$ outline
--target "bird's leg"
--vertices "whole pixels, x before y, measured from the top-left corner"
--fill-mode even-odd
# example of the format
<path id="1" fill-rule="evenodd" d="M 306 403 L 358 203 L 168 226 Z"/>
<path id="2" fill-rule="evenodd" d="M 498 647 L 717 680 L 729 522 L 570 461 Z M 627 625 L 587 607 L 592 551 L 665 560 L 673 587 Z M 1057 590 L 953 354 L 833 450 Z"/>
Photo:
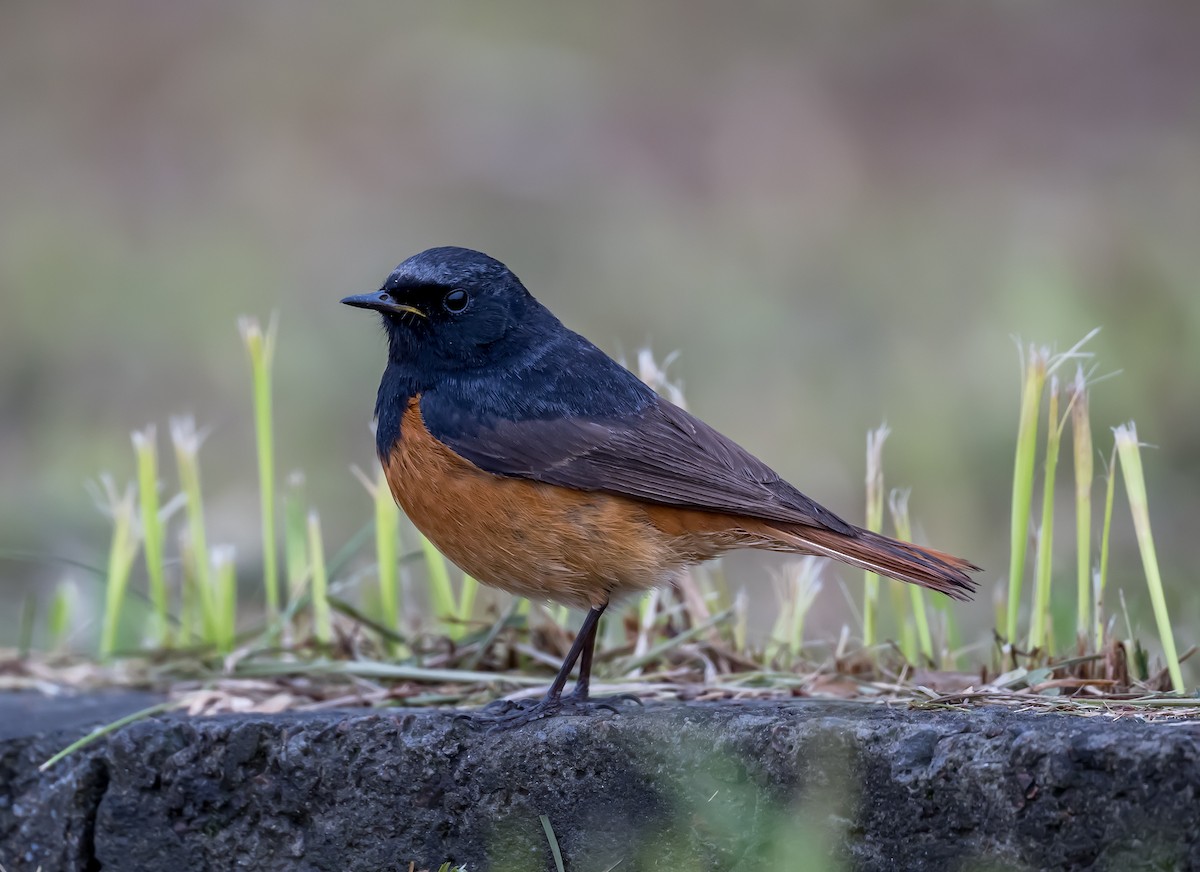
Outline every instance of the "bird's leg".
<path id="1" fill-rule="evenodd" d="M 606 604 L 598 609 L 594 608 L 590 610 L 572 648 L 579 644 L 581 638 L 583 642 L 579 655 L 579 674 L 575 685 L 569 697 L 574 701 L 582 702 L 588 700 L 592 664 L 595 644 L 598 632 L 599 617 L 607 606 Z M 560 677 L 565 681 L 565 676 L 560 671 Z M 588 622 L 595 613 L 595 620 Z"/>
<path id="2" fill-rule="evenodd" d="M 503 701 L 504 709 L 492 715 L 489 711 L 498 703 L 489 704 L 484 711 L 484 718 L 495 721 L 490 731 L 498 731 L 548 717 L 565 709 L 585 713 L 601 708 L 616 712 L 615 703 L 630 700 L 641 703 L 635 696 L 625 695 L 594 700 L 589 699 L 590 676 L 599 620 L 608 605 L 607 603 L 589 610 L 555 678 L 544 697 L 535 703 Z M 572 693 L 563 696 L 563 691 L 576 662 L 580 663 L 580 673 Z"/>
<path id="3" fill-rule="evenodd" d="M 559 671 L 544 698 L 544 702 L 549 703 L 560 699 L 566 683 L 577 660 L 580 662 L 580 674 L 571 697 L 582 701 L 587 699 L 588 686 L 590 682 L 590 673 L 599 619 L 607 607 L 607 602 L 597 607 L 592 607 L 586 615 L 579 631 L 566 655 Z"/>
<path id="4" fill-rule="evenodd" d="M 590 705 L 594 707 L 617 711 L 616 704 L 622 702 L 633 702 L 641 705 L 641 700 L 634 694 L 621 694 L 593 699 L 589 695 L 591 670 L 596 639 L 598 632 L 598 620 L 607 604 L 597 609 L 593 608 L 589 613 L 588 618 L 595 614 L 597 619 L 589 625 L 587 618 L 577 638 L 576 645 L 587 630 L 587 636 L 584 640 L 579 656 L 580 670 L 576 683 L 571 693 L 561 699 L 564 705 Z"/>

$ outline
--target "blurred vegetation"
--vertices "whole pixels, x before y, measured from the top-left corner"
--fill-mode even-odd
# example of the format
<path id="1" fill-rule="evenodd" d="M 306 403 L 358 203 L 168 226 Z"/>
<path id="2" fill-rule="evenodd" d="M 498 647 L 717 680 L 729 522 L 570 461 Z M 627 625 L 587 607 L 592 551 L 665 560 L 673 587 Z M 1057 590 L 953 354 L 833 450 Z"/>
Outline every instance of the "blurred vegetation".
<path id="1" fill-rule="evenodd" d="M 344 543 L 374 511 L 348 466 L 373 467 L 369 422 L 384 343 L 335 301 L 375 285 L 405 256 L 433 244 L 469 244 L 505 260 L 562 319 L 612 352 L 678 349 L 690 407 L 835 511 L 862 518 L 862 434 L 887 419 L 889 485 L 914 485 L 920 534 L 987 567 L 984 591 L 1004 585 L 1018 357 L 1010 337 L 1066 343 L 1101 325 L 1092 349 L 1105 367 L 1125 372 L 1093 390 L 1090 413 L 1098 432 L 1132 418 L 1153 449 L 1143 459 L 1166 593 L 1176 625 L 1200 626 L 1200 601 L 1184 595 L 1195 577 L 1195 523 L 1200 510 L 1200 292 L 1200 119 L 1195 106 L 1200 8 L 1190 3 L 914 6 L 902 12 L 890 4 L 615 4 L 575 9 L 546 4 L 285 6 L 220 3 L 5 4 L 0 10 L 0 185 L 0 546 L 103 565 L 111 532 L 83 488 L 101 470 L 132 480 L 129 430 L 181 413 L 212 429 L 204 448 L 209 541 L 234 543 L 245 567 L 260 567 L 259 499 L 246 363 L 229 330 L 238 314 L 280 312 L 283 331 L 274 362 L 279 476 L 301 468 L 327 543 Z M 75 573 L 69 566 L 45 560 L 0 562 L 0 640 L 14 637 L 23 592 Z M 1143 584 L 1132 528 L 1123 514 L 1115 524 L 1110 589 Z M 979 626 L 992 620 L 987 594 L 974 608 Z M 822 633 L 819 602 L 808 619 L 810 635 Z M 1065 536 L 1060 569 L 1069 576 L 1073 553 Z M 81 589 L 99 612 L 99 585 Z"/>

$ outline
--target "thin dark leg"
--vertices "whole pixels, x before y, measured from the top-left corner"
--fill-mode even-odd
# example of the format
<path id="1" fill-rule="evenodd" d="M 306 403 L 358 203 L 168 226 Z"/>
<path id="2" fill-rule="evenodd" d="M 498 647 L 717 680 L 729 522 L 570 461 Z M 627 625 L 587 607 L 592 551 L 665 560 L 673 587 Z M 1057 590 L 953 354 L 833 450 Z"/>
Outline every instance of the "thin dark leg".
<path id="1" fill-rule="evenodd" d="M 543 698 L 530 706 L 528 699 L 518 702 L 502 701 L 488 705 L 483 714 L 484 722 L 491 721 L 490 732 L 509 729 L 566 711 L 582 715 L 602 708 L 616 713 L 619 702 L 640 702 L 637 697 L 627 694 L 593 700 L 589 699 L 590 678 L 599 620 L 606 609 L 606 604 L 589 610 L 552 684 Z M 562 692 L 577 661 L 580 666 L 580 674 L 572 692 L 564 697 Z"/>
<path id="2" fill-rule="evenodd" d="M 594 607 L 589 610 L 573 643 L 567 654 L 561 667 L 545 698 L 548 702 L 560 697 L 576 661 L 580 660 L 580 675 L 572 696 L 583 701 L 587 696 L 587 690 L 590 680 L 590 673 L 599 619 L 608 605 L 604 604 L 599 607 Z M 578 694 L 582 685 L 582 695 Z"/>
<path id="3" fill-rule="evenodd" d="M 598 632 L 599 615 L 604 611 L 602 607 L 597 614 L 597 620 L 592 623 L 580 655 L 580 665 L 578 678 L 570 696 L 574 701 L 584 701 L 588 699 L 591 673 L 594 650 Z M 587 622 L 585 618 L 585 626 Z"/>

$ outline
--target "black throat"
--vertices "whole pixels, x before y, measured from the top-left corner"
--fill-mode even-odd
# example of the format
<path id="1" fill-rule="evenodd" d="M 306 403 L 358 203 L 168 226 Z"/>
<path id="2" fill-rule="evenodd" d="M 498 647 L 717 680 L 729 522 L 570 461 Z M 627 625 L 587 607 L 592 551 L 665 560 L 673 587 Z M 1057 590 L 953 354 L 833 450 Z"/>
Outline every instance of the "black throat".
<path id="1" fill-rule="evenodd" d="M 375 411 L 377 421 L 376 438 L 377 455 L 384 460 L 390 456 L 393 447 L 400 437 L 402 419 L 411 399 L 420 394 L 422 386 L 411 368 L 389 359 L 378 389 Z"/>

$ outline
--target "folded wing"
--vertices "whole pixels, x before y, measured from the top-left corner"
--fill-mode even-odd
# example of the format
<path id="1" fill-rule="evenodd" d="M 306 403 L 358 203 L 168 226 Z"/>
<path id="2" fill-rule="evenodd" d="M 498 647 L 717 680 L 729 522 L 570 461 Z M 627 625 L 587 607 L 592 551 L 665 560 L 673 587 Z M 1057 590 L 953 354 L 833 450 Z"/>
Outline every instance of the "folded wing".
<path id="1" fill-rule="evenodd" d="M 464 432 L 455 427 L 442 434 L 437 429 L 438 414 L 425 416 L 432 433 L 468 461 L 489 472 L 584 490 L 605 492 L 654 503 L 701 509 L 853 534 L 853 527 L 796 489 L 746 450 L 690 414 L 665 400 L 657 398 L 639 411 L 622 417 L 593 418 L 579 415 L 494 421 L 491 425 Z"/>

